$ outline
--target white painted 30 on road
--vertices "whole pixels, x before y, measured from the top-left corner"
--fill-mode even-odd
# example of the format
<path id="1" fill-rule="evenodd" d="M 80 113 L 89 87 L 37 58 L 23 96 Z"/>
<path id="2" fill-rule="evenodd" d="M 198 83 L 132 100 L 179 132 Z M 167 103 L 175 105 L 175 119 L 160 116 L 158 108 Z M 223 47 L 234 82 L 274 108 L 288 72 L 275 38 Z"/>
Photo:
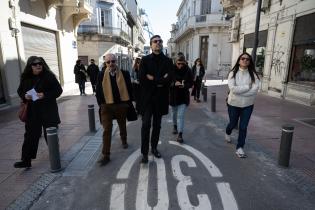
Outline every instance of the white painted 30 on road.
<path id="1" fill-rule="evenodd" d="M 145 210 L 149 209 L 160 210 L 164 210 L 169 209 L 169 198 L 167 186 L 166 171 L 165 164 L 163 159 L 153 159 L 157 167 L 157 184 L 158 190 L 157 197 L 157 204 L 154 206 L 150 206 L 147 199 L 148 191 L 148 183 L 150 172 L 148 165 L 139 164 L 137 161 L 140 155 L 140 149 L 138 149 L 128 157 L 118 172 L 116 178 L 121 181 L 119 184 L 116 183 L 112 185 L 110 203 L 110 210 L 125 210 L 125 201 L 126 183 L 120 183 L 124 180 L 127 180 L 130 174 L 131 169 L 135 164 L 139 165 L 139 174 L 136 198 L 136 203 L 135 208 L 138 210 Z M 186 155 L 177 155 L 171 158 L 171 162 L 172 170 L 174 178 L 178 180 L 176 191 L 178 200 L 178 204 L 181 209 L 186 210 L 198 209 L 202 210 L 206 209 L 211 210 L 212 208 L 210 200 L 207 194 L 198 194 L 197 197 L 199 201 L 199 206 L 193 206 L 190 202 L 187 187 L 193 185 L 190 176 L 185 176 L 182 172 L 180 165 L 181 162 L 185 162 L 188 167 L 197 167 L 196 162 L 190 157 Z M 169 141 L 169 144 L 178 146 L 188 151 L 198 158 L 207 170 L 211 177 L 222 177 L 222 174 L 215 164 L 201 152 L 190 146 L 185 144 L 180 144 L 173 141 Z M 222 205 L 224 210 L 238 210 L 238 206 L 232 191 L 228 182 L 217 182 L 216 185 L 221 199 Z"/>

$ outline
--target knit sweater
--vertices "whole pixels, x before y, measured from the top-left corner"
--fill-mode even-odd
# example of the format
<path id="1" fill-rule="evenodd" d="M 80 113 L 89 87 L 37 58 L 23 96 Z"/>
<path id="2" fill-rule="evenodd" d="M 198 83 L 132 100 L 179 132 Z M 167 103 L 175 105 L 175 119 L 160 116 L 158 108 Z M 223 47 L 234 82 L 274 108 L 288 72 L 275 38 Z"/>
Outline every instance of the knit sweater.
<path id="1" fill-rule="evenodd" d="M 260 85 L 260 81 L 255 74 L 255 81 L 256 82 L 252 83 L 250 75 L 247 69 L 242 69 L 240 68 L 238 72 L 236 74 L 234 78 L 232 78 L 233 76 L 233 72 L 231 71 L 228 76 L 228 84 L 230 92 L 229 91 L 228 99 L 228 103 L 229 105 L 243 108 L 254 104 L 255 99 Z"/>

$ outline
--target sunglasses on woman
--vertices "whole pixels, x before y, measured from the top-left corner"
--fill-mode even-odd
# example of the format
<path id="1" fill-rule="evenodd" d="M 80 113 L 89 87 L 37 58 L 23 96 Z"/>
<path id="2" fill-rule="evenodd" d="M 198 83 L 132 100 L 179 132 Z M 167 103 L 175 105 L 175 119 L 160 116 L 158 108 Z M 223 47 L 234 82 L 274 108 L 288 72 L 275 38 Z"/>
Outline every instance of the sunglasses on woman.
<path id="1" fill-rule="evenodd" d="M 42 66 L 42 62 L 35 62 L 31 64 L 31 66 L 35 66 L 39 65 Z"/>

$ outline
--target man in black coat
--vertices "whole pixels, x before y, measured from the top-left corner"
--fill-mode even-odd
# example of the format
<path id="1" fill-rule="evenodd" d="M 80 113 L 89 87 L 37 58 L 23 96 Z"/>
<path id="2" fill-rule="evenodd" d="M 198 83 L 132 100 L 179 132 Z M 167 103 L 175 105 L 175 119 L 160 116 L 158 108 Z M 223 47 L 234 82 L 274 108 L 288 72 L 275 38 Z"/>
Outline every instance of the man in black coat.
<path id="1" fill-rule="evenodd" d="M 148 154 L 150 137 L 151 121 L 153 116 L 153 125 L 151 137 L 151 152 L 156 157 L 160 159 L 161 155 L 157 149 L 160 132 L 162 116 L 168 114 L 169 98 L 169 89 L 173 71 L 173 67 L 172 60 L 164 55 L 162 51 L 163 47 L 163 41 L 159 35 L 154 35 L 150 40 L 150 46 L 152 50 L 152 53 L 142 58 L 139 71 L 140 77 L 140 89 L 141 99 L 139 102 L 139 112 L 142 116 L 141 143 L 142 163 L 148 163 Z"/>
<path id="2" fill-rule="evenodd" d="M 122 146 L 124 149 L 128 148 L 127 139 L 126 119 L 129 104 L 132 99 L 132 87 L 129 72 L 118 69 L 116 64 L 117 60 L 115 54 L 107 54 L 105 57 L 106 68 L 100 72 L 98 78 L 97 77 L 96 94 L 97 102 L 101 109 L 101 117 L 102 125 L 104 129 L 103 136 L 103 146 L 102 151 L 103 157 L 99 161 L 100 165 L 102 166 L 106 164 L 110 161 L 110 152 L 113 121 L 115 118 L 119 126 L 121 140 L 122 142 Z"/>
<path id="3" fill-rule="evenodd" d="M 96 91 L 96 86 L 97 78 L 99 71 L 99 67 L 95 64 L 95 60 L 93 59 L 91 59 L 90 62 L 90 64 L 87 69 L 87 73 L 90 78 L 91 86 L 92 84 L 93 93 L 97 92 Z"/>

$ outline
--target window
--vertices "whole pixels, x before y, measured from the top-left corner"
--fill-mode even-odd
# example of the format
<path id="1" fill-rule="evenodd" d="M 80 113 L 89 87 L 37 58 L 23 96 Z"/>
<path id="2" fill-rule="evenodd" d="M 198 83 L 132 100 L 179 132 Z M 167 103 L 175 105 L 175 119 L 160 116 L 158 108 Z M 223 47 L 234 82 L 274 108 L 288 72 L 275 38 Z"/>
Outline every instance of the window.
<path id="1" fill-rule="evenodd" d="M 111 26 L 111 10 L 101 10 L 101 26 L 103 27 L 107 26 Z"/>
<path id="2" fill-rule="evenodd" d="M 304 45 L 297 45 L 293 47 L 293 51 L 292 53 L 293 57 L 291 66 L 291 70 L 289 74 L 289 81 L 292 81 L 307 84 L 311 84 L 315 85 L 315 44 L 306 44 Z"/>
<path id="3" fill-rule="evenodd" d="M 200 14 L 203 15 L 212 13 L 211 12 L 211 0 L 201 0 L 201 10 Z"/>

